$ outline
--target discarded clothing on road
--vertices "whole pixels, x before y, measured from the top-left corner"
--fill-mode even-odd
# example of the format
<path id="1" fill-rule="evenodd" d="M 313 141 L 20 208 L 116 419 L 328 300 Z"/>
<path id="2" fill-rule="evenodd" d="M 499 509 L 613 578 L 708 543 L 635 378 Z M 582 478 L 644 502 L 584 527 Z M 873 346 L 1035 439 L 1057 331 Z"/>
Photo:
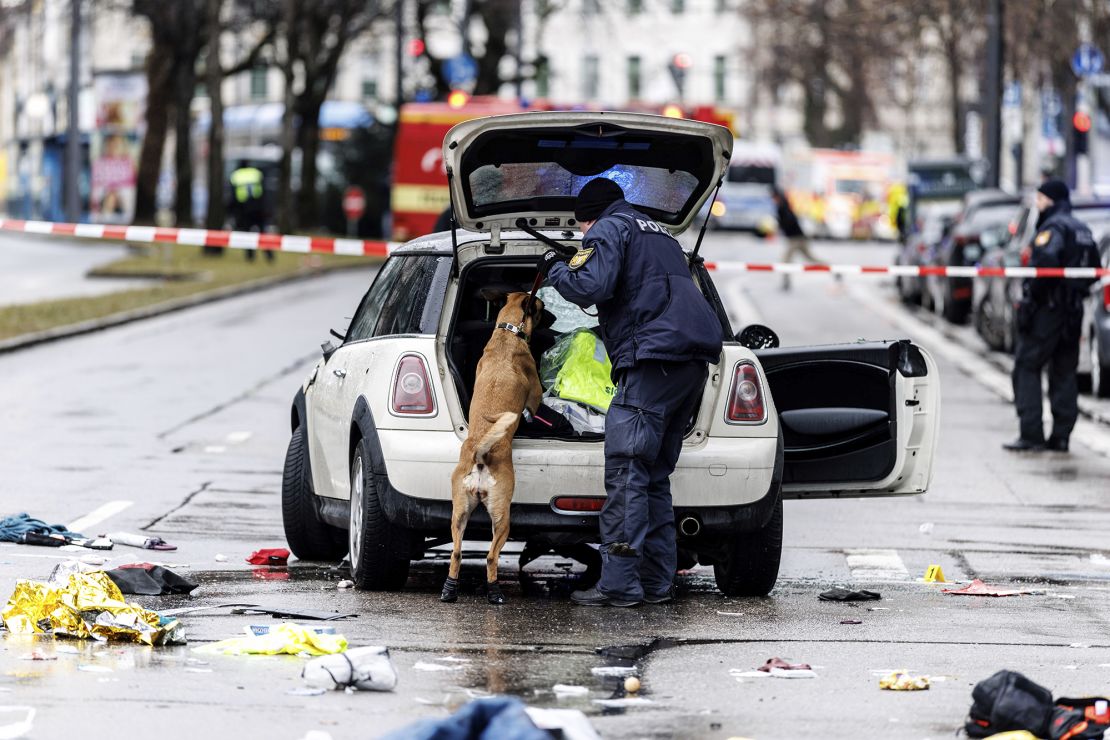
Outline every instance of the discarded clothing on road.
<path id="1" fill-rule="evenodd" d="M 547 731 L 539 729 L 527 713 L 524 704 L 518 699 L 510 697 L 492 697 L 469 702 L 447 718 L 423 720 L 385 735 L 381 740 L 551 740 L 551 736 Z"/>
<path id="2" fill-rule="evenodd" d="M 287 564 L 291 552 L 285 548 L 265 548 L 254 551 L 245 561 L 255 565 L 271 565 L 278 566 Z"/>
<path id="3" fill-rule="evenodd" d="M 976 684 L 972 693 L 973 702 L 965 723 L 965 730 L 970 737 L 983 738 L 1010 731 L 1027 731 L 1036 736 L 1056 740 L 1084 740 L 1102 737 L 1110 727 L 1110 700 L 1103 697 L 1076 699 L 1060 697 L 1054 703 L 1051 690 L 1037 684 L 1018 672 L 1003 670 Z"/>
<path id="4" fill-rule="evenodd" d="M 350 649 L 340 654 L 324 656 L 308 661 L 302 670 L 302 677 L 309 686 L 326 689 L 343 689 L 349 687 L 361 690 L 378 691 L 392 691 L 397 683 L 397 673 L 389 657 L 388 649 L 383 646 L 371 646 Z"/>
<path id="5" fill-rule="evenodd" d="M 757 672 L 766 673 L 773 677 L 780 678 L 816 678 L 817 674 L 812 669 L 810 665 L 806 663 L 793 663 L 777 657 L 770 659 L 763 665 L 756 669 Z"/>
<path id="6" fill-rule="evenodd" d="M 293 623 L 283 623 L 266 635 L 250 636 L 232 638 L 194 648 L 195 652 L 231 655 L 273 655 L 284 654 L 306 656 L 330 655 L 344 652 L 348 646 L 345 636 L 333 634 L 322 634 Z"/>
<path id="7" fill-rule="evenodd" d="M 184 643 L 184 631 L 179 621 L 171 617 L 161 617 L 156 613 L 125 601 L 119 589 L 104 571 L 74 573 L 69 576 L 67 585 L 62 589 L 48 583 L 19 580 L 2 613 L 4 624 L 11 633 L 25 635 L 51 633 L 80 639 L 115 640 L 128 640 L 149 645 L 177 644 Z"/>
<path id="8" fill-rule="evenodd" d="M 148 563 L 127 564 L 106 573 L 124 594 L 147 595 L 190 594 L 198 585 L 166 568 Z"/>
<path id="9" fill-rule="evenodd" d="M 907 691 L 928 690 L 930 687 L 930 679 L 926 676 L 913 676 L 907 671 L 894 671 L 880 678 L 879 685 L 880 689 L 896 691 Z"/>
<path id="10" fill-rule="evenodd" d="M 40 520 L 31 518 L 26 512 L 0 519 L 0 542 L 19 542 L 22 536 L 28 532 L 46 536 L 57 535 L 63 538 L 76 539 L 83 539 L 84 535 L 70 531 L 63 525 L 58 524 L 52 525 Z"/>
<path id="11" fill-rule="evenodd" d="M 830 601 L 860 601 L 877 600 L 881 599 L 881 595 L 877 592 L 866 590 L 861 590 L 855 591 L 848 589 L 837 587 L 819 594 L 819 600 Z"/>
<path id="12" fill-rule="evenodd" d="M 942 589 L 942 593 L 957 595 L 986 596 L 995 597 L 1003 597 L 1017 595 L 1033 595 L 1039 593 L 1038 591 L 1023 589 L 1004 589 L 986 584 L 982 581 L 978 579 L 974 579 L 969 585 L 959 589 Z"/>

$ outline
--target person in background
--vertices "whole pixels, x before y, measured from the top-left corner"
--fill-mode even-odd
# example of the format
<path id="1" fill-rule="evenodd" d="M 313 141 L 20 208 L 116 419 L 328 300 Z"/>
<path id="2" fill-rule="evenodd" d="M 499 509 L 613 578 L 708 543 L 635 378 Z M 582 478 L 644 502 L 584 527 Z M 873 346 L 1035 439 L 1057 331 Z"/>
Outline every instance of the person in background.
<path id="1" fill-rule="evenodd" d="M 247 160 L 240 160 L 236 168 L 231 174 L 229 180 L 230 192 L 228 212 L 232 220 L 233 228 L 238 231 L 251 231 L 261 233 L 265 231 L 264 179 L 262 171 L 250 165 Z M 245 251 L 247 261 L 253 261 L 257 250 L 250 249 Z M 264 250 L 268 262 L 273 262 L 275 258 L 274 250 Z"/>
<path id="2" fill-rule="evenodd" d="M 1023 297 L 1017 313 L 1017 340 L 1012 378 L 1016 410 L 1020 421 L 1020 437 L 1003 445 L 1006 450 L 1035 452 L 1045 449 L 1061 452 L 1068 451 L 1069 438 L 1078 416 L 1078 386 L 1077 371 L 1084 297 L 1094 279 L 1027 278 L 1023 285 Z M 1026 247 L 1031 267 L 1099 267 L 1099 255 L 1090 229 L 1072 215 L 1069 188 L 1061 180 L 1047 180 L 1039 187 L 1035 196 L 1038 211 L 1037 232 L 1031 247 Z M 1047 365 L 1048 389 L 1053 421 L 1052 431 L 1046 442 L 1042 417 L 1042 375 Z"/>
<path id="3" fill-rule="evenodd" d="M 809 242 L 785 194 L 777 187 L 772 190 L 772 198 L 777 210 L 777 219 L 780 233 L 787 241 L 787 247 L 782 261 L 788 263 L 792 261 L 796 253 L 810 263 L 821 264 L 826 264 L 814 256 L 810 250 Z M 789 290 L 791 285 L 789 274 L 783 274 L 783 290 Z"/>

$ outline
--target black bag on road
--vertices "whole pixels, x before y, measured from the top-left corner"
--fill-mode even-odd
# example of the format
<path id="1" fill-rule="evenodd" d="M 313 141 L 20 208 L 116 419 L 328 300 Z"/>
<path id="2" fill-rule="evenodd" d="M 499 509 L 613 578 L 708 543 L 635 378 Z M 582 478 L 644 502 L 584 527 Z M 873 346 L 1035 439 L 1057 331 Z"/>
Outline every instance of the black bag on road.
<path id="1" fill-rule="evenodd" d="M 977 684 L 972 691 L 973 703 L 965 724 L 965 730 L 970 737 L 983 738 L 1006 731 L 1026 730 L 1039 737 L 1048 737 L 1054 707 L 1051 691 L 1039 685 L 1017 672 L 1002 670 Z"/>

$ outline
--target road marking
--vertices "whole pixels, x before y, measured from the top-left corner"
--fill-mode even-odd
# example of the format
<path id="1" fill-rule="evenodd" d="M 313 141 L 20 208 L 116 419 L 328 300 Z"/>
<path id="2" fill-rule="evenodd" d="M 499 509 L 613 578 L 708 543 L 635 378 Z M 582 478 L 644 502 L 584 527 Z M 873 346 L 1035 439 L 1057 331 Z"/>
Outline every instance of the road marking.
<path id="1" fill-rule="evenodd" d="M 1006 402 L 1013 403 L 1013 391 L 1011 378 L 985 359 L 986 348 L 981 354 L 977 354 L 948 338 L 944 334 L 908 313 L 902 308 L 867 290 L 852 285 L 849 290 L 853 298 L 893 324 L 897 328 L 908 333 L 927 350 L 943 357 L 972 378 L 995 393 Z M 1093 451 L 1104 456 L 1110 456 L 1110 436 L 1100 424 L 1080 417 L 1070 437 Z M 1047 418 L 1051 418 L 1051 408 L 1046 398 L 1044 402 L 1044 413 Z"/>
<path id="2" fill-rule="evenodd" d="M 227 448 L 221 445 L 209 445 L 204 448 L 204 452 L 208 454 L 217 454 L 224 453 Z"/>
<path id="3" fill-rule="evenodd" d="M 236 431 L 227 435 L 227 442 L 231 444 L 239 444 L 244 442 L 251 438 L 253 432 L 247 431 Z"/>
<path id="4" fill-rule="evenodd" d="M 872 581 L 899 581 L 908 580 L 909 572 L 895 549 L 849 549 L 844 551 L 853 580 Z"/>
<path id="5" fill-rule="evenodd" d="M 118 500 L 108 502 L 86 515 L 68 524 L 67 528 L 73 532 L 82 533 L 109 518 L 125 510 L 133 505 L 133 501 Z"/>

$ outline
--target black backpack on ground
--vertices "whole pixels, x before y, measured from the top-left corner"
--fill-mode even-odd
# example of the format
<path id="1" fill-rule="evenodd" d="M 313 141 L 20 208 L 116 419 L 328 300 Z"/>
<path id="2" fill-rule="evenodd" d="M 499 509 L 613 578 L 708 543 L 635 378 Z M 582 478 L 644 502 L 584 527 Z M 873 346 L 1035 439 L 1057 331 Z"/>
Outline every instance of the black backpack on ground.
<path id="1" fill-rule="evenodd" d="M 1006 731 L 1026 730 L 1039 737 L 1048 737 L 1054 707 L 1051 691 L 1035 683 L 1018 672 L 1003 670 L 976 684 L 972 692 L 973 703 L 965 724 L 965 730 L 970 737 L 983 738 Z"/>

